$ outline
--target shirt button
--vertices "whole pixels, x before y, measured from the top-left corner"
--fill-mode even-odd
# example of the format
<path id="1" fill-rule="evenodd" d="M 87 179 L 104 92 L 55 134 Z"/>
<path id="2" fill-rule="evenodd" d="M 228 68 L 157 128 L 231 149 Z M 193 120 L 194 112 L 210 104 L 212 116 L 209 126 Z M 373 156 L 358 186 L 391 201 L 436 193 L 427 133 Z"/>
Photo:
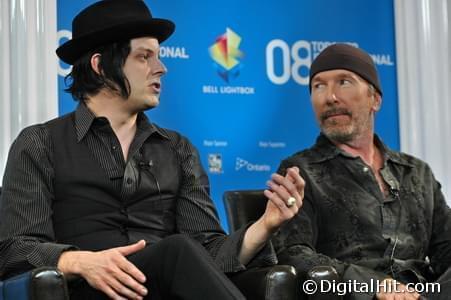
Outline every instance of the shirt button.
<path id="1" fill-rule="evenodd" d="M 363 169 L 363 173 L 364 171 L 365 173 L 369 171 L 369 168 L 368 167 L 364 167 Z"/>
<path id="2" fill-rule="evenodd" d="M 126 183 L 130 185 L 131 184 L 133 183 L 133 179 L 129 177 L 129 178 L 126 179 Z"/>
<path id="3" fill-rule="evenodd" d="M 114 144 L 112 147 L 112 150 L 116 150 L 117 148 L 116 144 L 115 146 Z"/>
<path id="4" fill-rule="evenodd" d="M 128 230 L 126 226 L 124 225 L 119 228 L 119 229 L 121 233 L 121 234 L 126 235 L 128 234 Z"/>
<path id="5" fill-rule="evenodd" d="M 127 215 L 127 209 L 124 207 L 120 209 L 120 213 L 124 215 Z"/>

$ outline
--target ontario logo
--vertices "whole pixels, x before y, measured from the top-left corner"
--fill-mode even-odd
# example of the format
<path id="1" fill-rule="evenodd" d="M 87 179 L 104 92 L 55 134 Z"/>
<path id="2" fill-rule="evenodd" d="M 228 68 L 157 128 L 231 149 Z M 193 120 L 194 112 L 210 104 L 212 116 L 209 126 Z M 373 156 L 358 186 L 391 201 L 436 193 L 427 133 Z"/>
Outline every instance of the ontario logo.
<path id="1" fill-rule="evenodd" d="M 237 157 L 236 160 L 235 167 L 235 171 L 238 171 L 242 169 L 245 170 L 252 172 L 269 172 L 271 169 L 270 165 L 264 164 L 257 164 L 251 163 L 243 158 Z"/>
<path id="2" fill-rule="evenodd" d="M 228 84 L 231 79 L 238 77 L 243 66 L 239 59 L 244 58 L 244 54 L 239 48 L 241 41 L 241 37 L 231 29 L 227 27 L 225 33 L 217 38 L 215 43 L 209 48 L 209 52 L 211 57 L 215 63 L 215 66 L 220 77 L 224 79 Z"/>

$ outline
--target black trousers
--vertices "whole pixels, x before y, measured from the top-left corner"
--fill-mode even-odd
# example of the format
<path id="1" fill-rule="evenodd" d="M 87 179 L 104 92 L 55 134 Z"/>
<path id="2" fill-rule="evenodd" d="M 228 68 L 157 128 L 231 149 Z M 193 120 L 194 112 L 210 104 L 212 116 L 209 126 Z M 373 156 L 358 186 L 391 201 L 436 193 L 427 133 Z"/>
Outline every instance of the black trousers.
<path id="1" fill-rule="evenodd" d="M 450 299 L 451 297 L 451 268 L 449 268 L 434 282 L 439 284 L 440 286 L 440 291 L 436 290 L 438 289 L 432 290 L 433 289 L 429 287 L 429 291 L 425 293 L 423 293 L 424 297 L 424 298 L 421 299 L 436 300 L 443 300 Z"/>
<path id="2" fill-rule="evenodd" d="M 217 300 L 226 299 L 246 299 L 234 285 L 215 264 L 210 255 L 200 244 L 188 237 L 183 235 L 174 235 L 164 239 L 156 244 L 147 246 L 142 250 L 134 254 L 127 257 L 130 261 L 144 273 L 147 279 L 145 284 L 148 291 L 147 299 L 157 300 L 162 299 L 213 299 Z M 70 286 L 70 299 L 107 299 L 107 296 L 101 292 L 89 286 L 89 284 L 84 280 Z"/>

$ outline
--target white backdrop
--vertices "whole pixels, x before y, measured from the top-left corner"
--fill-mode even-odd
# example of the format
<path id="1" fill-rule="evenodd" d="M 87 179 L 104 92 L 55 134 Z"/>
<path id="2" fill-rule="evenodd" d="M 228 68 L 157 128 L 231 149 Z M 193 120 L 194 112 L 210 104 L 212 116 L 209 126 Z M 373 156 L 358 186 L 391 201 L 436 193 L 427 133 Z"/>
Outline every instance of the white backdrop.
<path id="1" fill-rule="evenodd" d="M 450 17 L 448 13 L 451 9 L 451 4 L 447 4 L 448 0 L 395 0 L 395 9 L 397 58 L 398 88 L 399 98 L 401 150 L 421 158 L 428 162 L 432 168 L 437 179 L 441 182 L 449 204 L 451 201 L 451 78 Z"/>
<path id="2" fill-rule="evenodd" d="M 0 174 L 3 174 L 9 148 L 11 144 L 21 129 L 29 125 L 47 120 L 57 115 L 57 76 L 55 48 L 57 43 L 56 34 L 56 0 L 35 0 L 31 1 L 9 0 L 0 0 L 0 7 L 0 112 Z"/>

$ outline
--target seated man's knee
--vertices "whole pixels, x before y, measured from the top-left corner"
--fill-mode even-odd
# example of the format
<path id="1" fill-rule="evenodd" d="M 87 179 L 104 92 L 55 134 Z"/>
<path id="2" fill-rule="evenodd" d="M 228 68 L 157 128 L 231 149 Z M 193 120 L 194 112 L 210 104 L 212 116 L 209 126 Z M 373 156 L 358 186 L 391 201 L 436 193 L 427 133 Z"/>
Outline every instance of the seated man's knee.
<path id="1" fill-rule="evenodd" d="M 166 247 L 176 248 L 179 249 L 184 249 L 186 252 L 186 249 L 191 249 L 201 247 L 201 245 L 195 240 L 189 236 L 184 234 L 176 234 L 168 237 L 161 241 Z"/>

